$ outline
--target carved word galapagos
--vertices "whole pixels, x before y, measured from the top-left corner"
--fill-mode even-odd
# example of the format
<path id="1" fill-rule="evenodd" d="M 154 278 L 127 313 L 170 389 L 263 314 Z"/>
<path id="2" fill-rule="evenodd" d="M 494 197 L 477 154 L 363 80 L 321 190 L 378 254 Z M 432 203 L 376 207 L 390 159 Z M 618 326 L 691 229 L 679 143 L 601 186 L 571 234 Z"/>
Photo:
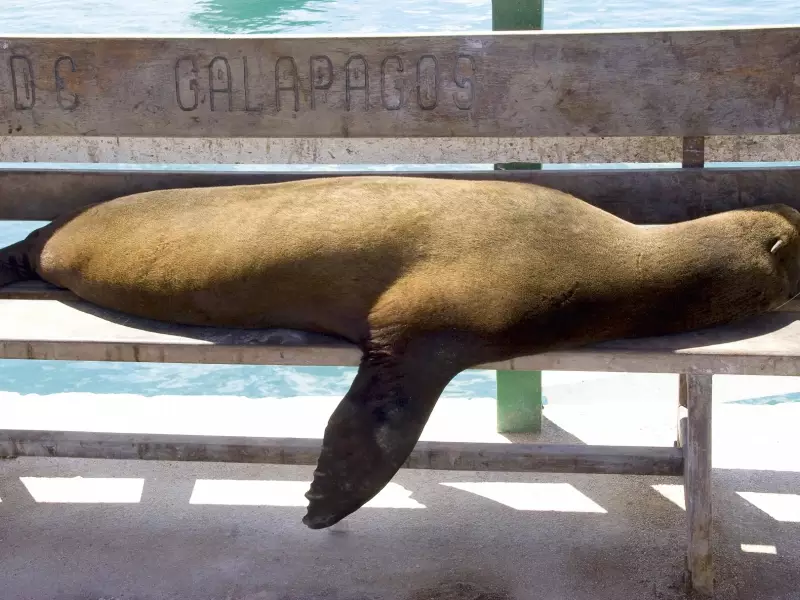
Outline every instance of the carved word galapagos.
<path id="1" fill-rule="evenodd" d="M 242 56 L 238 82 L 230 61 L 224 56 L 215 56 L 205 66 L 199 65 L 196 57 L 186 56 L 177 59 L 174 66 L 175 91 L 177 104 L 181 110 L 189 112 L 196 110 L 202 101 L 201 81 L 207 91 L 210 111 L 234 111 L 234 96 L 244 96 L 244 112 L 259 112 L 264 110 L 267 102 L 271 102 L 277 111 L 287 109 L 297 112 L 303 103 L 313 110 L 326 101 L 324 93 L 330 90 L 338 78 L 344 88 L 344 109 L 350 111 L 357 107 L 367 110 L 371 109 L 375 90 L 380 90 L 379 106 L 386 110 L 398 110 L 412 102 L 422 110 L 433 110 L 443 102 L 450 102 L 460 110 L 471 110 L 475 99 L 475 60 L 469 55 L 459 53 L 451 64 L 446 65 L 433 54 L 423 54 L 415 62 L 397 55 L 386 56 L 378 65 L 371 66 L 363 55 L 352 55 L 338 70 L 329 56 L 313 54 L 303 66 L 291 56 L 281 56 L 276 59 L 269 74 L 261 76 L 273 77 L 274 86 L 272 94 L 262 93 L 263 102 L 254 102 L 256 83 L 247 57 Z M 443 92 L 443 80 L 448 74 L 456 88 L 449 96 Z M 307 75 L 308 87 L 301 92 L 301 75 Z"/>
<path id="2" fill-rule="evenodd" d="M 180 57 L 174 64 L 175 98 L 180 109 L 189 112 L 196 110 L 205 96 L 201 89 L 201 81 L 205 86 L 211 111 L 234 111 L 234 96 L 243 94 L 245 112 L 262 112 L 270 101 L 277 111 L 287 109 L 297 112 L 303 103 L 313 110 L 326 101 L 325 95 L 336 83 L 344 88 L 344 109 L 350 111 L 357 107 L 367 110 L 375 107 L 375 92 L 379 91 L 377 107 L 393 112 L 411 104 L 427 112 L 449 102 L 459 110 L 471 110 L 476 97 L 476 66 L 472 55 L 460 54 L 446 64 L 434 54 L 425 54 L 414 60 L 397 55 L 387 56 L 372 66 L 364 55 L 352 55 L 338 69 L 328 55 L 314 55 L 302 66 L 291 56 L 281 56 L 276 59 L 268 76 L 273 78 L 274 89 L 268 94 L 263 81 L 257 82 L 247 57 L 242 57 L 240 68 L 234 70 L 229 59 L 216 55 L 203 68 L 193 56 Z M 33 63 L 29 57 L 13 53 L 7 63 L 10 73 L 13 109 L 20 111 L 30 110 L 37 105 L 37 87 Z M 50 72 L 53 76 L 56 104 L 65 111 L 75 110 L 80 104 L 78 94 L 70 90 L 65 80 L 69 73 L 75 73 L 78 67 L 72 56 L 62 55 L 54 60 Z M 256 103 L 254 97 L 256 88 L 261 90 L 262 102 Z M 301 78 L 307 75 L 308 87 L 301 91 Z M 445 84 L 445 77 L 453 83 L 450 87 Z"/>

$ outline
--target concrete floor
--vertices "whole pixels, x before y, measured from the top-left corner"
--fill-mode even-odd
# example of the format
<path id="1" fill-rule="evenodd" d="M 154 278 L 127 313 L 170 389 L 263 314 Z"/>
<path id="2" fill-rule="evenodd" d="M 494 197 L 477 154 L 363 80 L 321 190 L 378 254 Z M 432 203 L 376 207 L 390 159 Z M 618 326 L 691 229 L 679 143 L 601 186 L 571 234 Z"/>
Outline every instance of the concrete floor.
<path id="1" fill-rule="evenodd" d="M 301 524 L 311 467 L 98 461 L 59 459 L 23 459 L 0 462 L 0 600 L 672 600 L 686 598 L 681 589 L 686 528 L 679 478 L 403 471 L 376 499 L 334 531 L 310 531 Z M 715 377 L 714 460 L 715 542 L 718 600 L 798 600 L 800 592 L 800 440 L 794 433 L 800 420 L 800 378 Z M 26 396 L 0 394 L 3 427 L 230 434 L 319 436 L 337 398 L 253 399 L 226 397 L 139 397 L 77 394 Z M 546 426 L 540 440 L 595 443 L 672 445 L 677 378 L 657 375 L 545 374 Z M 515 441 L 532 438 L 495 434 L 492 399 L 441 399 L 422 439 Z M 741 400 L 783 394 L 771 404 L 746 405 Z"/>

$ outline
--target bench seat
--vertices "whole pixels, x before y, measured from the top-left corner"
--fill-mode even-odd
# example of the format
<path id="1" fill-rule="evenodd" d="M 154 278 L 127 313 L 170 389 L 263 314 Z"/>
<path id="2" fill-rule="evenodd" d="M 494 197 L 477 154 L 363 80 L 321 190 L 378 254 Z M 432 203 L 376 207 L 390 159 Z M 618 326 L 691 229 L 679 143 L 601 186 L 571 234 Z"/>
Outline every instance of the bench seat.
<path id="1" fill-rule="evenodd" d="M 31 282 L 9 286 L 0 292 L 0 358 L 178 363 L 341 366 L 358 366 L 360 352 L 354 345 L 333 337 L 286 329 L 252 330 L 178 326 L 119 314 L 79 300 L 69 292 L 46 284 Z M 551 352 L 483 365 L 494 370 L 594 370 L 625 372 L 699 373 L 773 375 L 800 375 L 800 315 L 794 303 L 780 311 L 766 314 L 737 323 L 689 333 L 651 338 L 617 340 L 566 351 Z"/>

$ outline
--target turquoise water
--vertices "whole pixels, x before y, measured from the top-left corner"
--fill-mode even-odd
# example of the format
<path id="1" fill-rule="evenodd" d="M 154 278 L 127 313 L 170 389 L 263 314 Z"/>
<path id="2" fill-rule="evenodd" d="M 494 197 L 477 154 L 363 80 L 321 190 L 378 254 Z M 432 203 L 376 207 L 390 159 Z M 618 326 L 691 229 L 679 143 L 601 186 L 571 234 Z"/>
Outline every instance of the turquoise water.
<path id="1" fill-rule="evenodd" d="M 49 33 L 187 33 L 194 32 L 247 34 L 260 33 L 312 33 L 491 30 L 491 2 L 486 0 L 354 0 L 91 0 L 3 0 L 0 4 L 0 30 L 7 33 L 24 32 Z M 585 0 L 545 0 L 544 23 L 546 29 L 566 29 L 791 24 L 800 23 L 800 3 L 795 0 L 774 0 L 755 2 L 739 0 L 708 0 L 704 2 L 680 2 L 661 0 L 620 0 L 605 2 L 592 2 Z"/>
<path id="2" fill-rule="evenodd" d="M 1 0 L 0 5 L 0 33 L 98 34 L 219 33 L 227 34 L 330 33 L 441 31 L 491 30 L 491 2 L 483 0 L 368 0 L 343 1 L 327 0 L 83 0 Z M 32 361 L 0 361 L 0 391 L 46 394 L 68 391 L 104 393 L 215 395 L 223 394 L 252 397 L 305 395 L 340 395 L 347 391 L 355 370 L 349 368 L 174 365 Z M 620 0 L 608 2 L 590 2 L 586 0 L 545 0 L 544 23 L 546 29 L 563 29 L 800 24 L 800 0 L 745 2 L 741 0 L 712 0 L 701 3 L 680 3 L 662 0 Z M 462 397 L 494 397 L 494 373 L 480 371 L 459 374 L 444 394 Z M 0 245 L 12 244 L 40 223 L 0 223 Z"/>

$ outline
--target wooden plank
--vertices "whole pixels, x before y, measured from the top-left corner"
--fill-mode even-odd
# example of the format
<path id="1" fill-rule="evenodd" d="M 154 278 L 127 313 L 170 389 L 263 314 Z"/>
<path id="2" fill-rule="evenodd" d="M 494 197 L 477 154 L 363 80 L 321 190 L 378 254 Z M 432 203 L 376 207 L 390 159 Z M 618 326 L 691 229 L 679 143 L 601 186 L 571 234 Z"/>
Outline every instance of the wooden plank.
<path id="1" fill-rule="evenodd" d="M 712 406 L 712 375 L 686 375 L 686 393 L 688 405 L 688 420 L 686 436 L 684 485 L 689 537 L 687 559 L 690 587 L 701 595 L 713 596 L 713 565 L 711 544 L 712 532 L 712 491 L 711 480 L 712 426 L 711 422 Z"/>
<path id="2" fill-rule="evenodd" d="M 0 457 L 60 457 L 224 462 L 305 465 L 315 465 L 322 443 L 317 439 L 236 437 L 75 432 L 0 430 Z M 483 471 L 521 471 L 563 473 L 670 475 L 677 476 L 683 474 L 683 454 L 680 449 L 661 447 L 603 446 L 419 441 L 405 464 L 405 468 L 422 469 Z"/>
<path id="3" fill-rule="evenodd" d="M 333 165 L 356 164 L 399 164 L 524 162 L 571 163 L 680 163 L 682 158 L 682 137 L 515 137 L 396 137 L 388 144 L 384 138 L 239 138 L 93 137 L 55 136 L 0 136 L 0 162 L 113 163 L 154 164 L 324 164 Z M 787 134 L 766 136 L 714 136 L 705 138 L 706 157 L 709 162 L 779 162 L 800 160 L 800 136 Z"/>
<path id="4" fill-rule="evenodd" d="M 0 36 L 0 113 L 4 135 L 321 137 L 404 136 L 522 136 L 715 135 L 800 133 L 800 104 L 795 93 L 797 27 L 738 28 L 622 31 L 375 35 L 310 37 L 286 36 L 103 37 L 99 36 Z"/>
<path id="5" fill-rule="evenodd" d="M 139 319 L 103 310 L 86 303 L 63 303 L 53 300 L 0 300 L 0 358 L 16 359 L 70 360 L 175 363 L 350 366 L 358 366 L 360 353 L 356 347 L 334 338 L 289 330 L 232 330 L 217 328 L 186 327 Z M 590 370 L 628 372 L 758 374 L 800 376 L 800 319 L 795 312 L 766 314 L 743 323 L 678 335 L 607 342 L 570 351 L 549 352 L 475 367 L 505 370 Z"/>
<path id="6" fill-rule="evenodd" d="M 65 302 L 75 302 L 80 300 L 70 290 L 64 289 L 42 281 L 25 281 L 15 283 L 0 287 L 0 299 L 35 300 L 55 300 Z"/>
<path id="7" fill-rule="evenodd" d="M 677 446 L 682 448 L 686 446 L 687 440 L 688 415 L 687 411 L 688 393 L 688 375 L 680 372 L 678 384 L 678 400 L 677 423 Z"/>
<path id="8" fill-rule="evenodd" d="M 679 389 L 679 395 L 678 402 L 680 407 L 686 408 L 688 405 L 688 375 L 685 373 L 680 373 L 678 385 Z"/>
<path id="9" fill-rule="evenodd" d="M 575 195 L 612 213 L 639 224 L 672 223 L 722 211 L 780 201 L 800 210 L 800 168 L 768 167 L 759 168 L 575 170 L 571 169 L 514 171 L 477 170 L 465 171 L 395 171 L 381 174 L 395 175 L 531 182 L 555 188 Z M 320 170 L 308 171 L 251 173 L 226 171 L 183 171 L 106 169 L 64 170 L 42 167 L 31 167 L 23 169 L 0 169 L 0 219 L 25 220 L 47 220 L 82 206 L 134 193 L 158 189 L 266 183 L 315 177 L 369 175 L 376 171 L 333 172 Z"/>
<path id="10" fill-rule="evenodd" d="M 491 163 L 496 160 L 515 161 L 534 159 L 553 163 L 568 162 L 592 163 L 619 162 L 680 162 L 681 137 L 617 137 L 613 138 L 555 137 L 394 137 L 390 143 L 379 137 L 345 138 L 319 138 L 297 137 L 278 138 L 206 137 L 185 138 L 171 137 L 79 137 L 62 135 L 0 137 L 0 162 L 128 163 L 175 164 L 372 164 Z M 787 151 L 800 155 L 800 143 L 775 145 L 773 138 L 797 140 L 800 136 L 787 135 L 761 138 L 762 153 L 784 156 Z M 734 144 L 728 152 L 752 152 L 751 145 L 740 149 Z"/>

